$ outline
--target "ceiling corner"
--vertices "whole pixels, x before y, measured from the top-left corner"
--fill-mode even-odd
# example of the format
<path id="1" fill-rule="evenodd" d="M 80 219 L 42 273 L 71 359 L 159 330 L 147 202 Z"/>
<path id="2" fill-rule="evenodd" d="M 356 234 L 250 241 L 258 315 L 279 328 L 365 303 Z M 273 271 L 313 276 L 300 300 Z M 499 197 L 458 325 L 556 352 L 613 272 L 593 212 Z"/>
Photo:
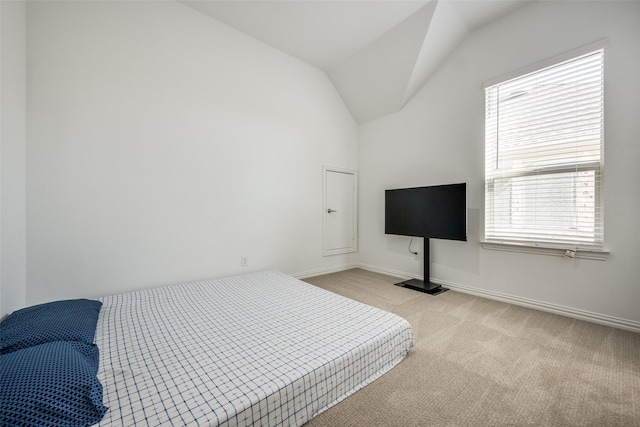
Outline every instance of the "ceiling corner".
<path id="1" fill-rule="evenodd" d="M 421 51 L 436 8 L 437 0 L 428 3 L 414 14 L 346 60 L 328 70 L 329 77 L 359 124 L 397 111 L 402 107 L 407 87 L 411 81 L 416 63 Z"/>

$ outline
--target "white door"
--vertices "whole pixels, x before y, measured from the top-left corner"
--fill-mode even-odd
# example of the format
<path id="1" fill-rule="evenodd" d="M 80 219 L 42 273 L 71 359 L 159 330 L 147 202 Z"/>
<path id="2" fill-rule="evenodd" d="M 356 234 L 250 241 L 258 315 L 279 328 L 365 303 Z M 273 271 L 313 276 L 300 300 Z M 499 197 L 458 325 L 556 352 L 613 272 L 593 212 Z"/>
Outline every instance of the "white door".
<path id="1" fill-rule="evenodd" d="M 324 181 L 323 229 L 323 256 L 357 251 L 357 171 L 328 167 L 323 167 Z"/>

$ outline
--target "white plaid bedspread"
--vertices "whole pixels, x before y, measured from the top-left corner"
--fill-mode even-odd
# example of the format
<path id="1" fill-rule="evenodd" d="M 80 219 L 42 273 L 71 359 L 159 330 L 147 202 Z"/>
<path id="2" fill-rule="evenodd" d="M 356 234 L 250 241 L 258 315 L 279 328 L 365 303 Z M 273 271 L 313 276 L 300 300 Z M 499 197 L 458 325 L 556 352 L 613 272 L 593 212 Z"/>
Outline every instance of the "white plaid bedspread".
<path id="1" fill-rule="evenodd" d="M 276 271 L 266 271 L 104 297 L 95 340 L 100 350 L 100 366 L 98 377 L 104 388 L 103 402 L 110 409 L 99 425 L 120 426 L 219 426 L 300 426 L 316 415 L 382 375 L 402 360 L 413 344 L 413 333 L 407 321 L 398 316 L 326 291 Z"/>

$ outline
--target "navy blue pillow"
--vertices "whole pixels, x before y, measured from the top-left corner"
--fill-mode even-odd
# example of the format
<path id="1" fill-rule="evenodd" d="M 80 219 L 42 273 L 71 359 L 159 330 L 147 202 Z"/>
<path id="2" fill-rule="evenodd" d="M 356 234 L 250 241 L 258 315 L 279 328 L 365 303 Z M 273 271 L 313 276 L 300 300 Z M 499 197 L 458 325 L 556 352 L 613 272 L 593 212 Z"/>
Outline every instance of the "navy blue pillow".
<path id="1" fill-rule="evenodd" d="M 58 301 L 37 305 L 14 311 L 0 325 L 0 354 L 4 354 L 24 348 L 52 341 L 77 341 L 87 343 L 93 343 L 95 335 L 97 320 L 102 303 L 94 300 L 80 299 Z"/>
<path id="2" fill-rule="evenodd" d="M 96 376 L 98 365 L 98 348 L 93 344 L 57 341 L 43 344 L 0 355 L 0 426 L 90 426 L 100 421 L 108 409 L 102 404 L 102 386 Z"/>

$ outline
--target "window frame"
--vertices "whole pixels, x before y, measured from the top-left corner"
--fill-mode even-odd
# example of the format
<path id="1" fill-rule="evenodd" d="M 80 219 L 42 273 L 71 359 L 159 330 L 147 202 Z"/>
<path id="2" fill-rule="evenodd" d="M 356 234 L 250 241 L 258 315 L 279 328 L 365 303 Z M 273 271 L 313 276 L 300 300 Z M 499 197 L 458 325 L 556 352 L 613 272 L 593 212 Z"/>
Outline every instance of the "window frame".
<path id="1" fill-rule="evenodd" d="M 576 243 L 560 243 L 537 241 L 504 240 L 497 238 L 487 238 L 487 232 L 488 216 L 496 213 L 488 204 L 495 199 L 487 197 L 489 182 L 488 171 L 485 169 L 485 202 L 483 232 L 484 239 L 480 242 L 483 248 L 487 249 L 530 253 L 602 260 L 608 259 L 609 251 L 604 249 L 604 229 L 602 233 L 602 243 L 588 244 L 581 246 Z M 602 50 L 603 60 L 604 62 L 604 49 L 610 44 L 604 39 L 596 42 L 514 71 L 505 75 L 492 79 L 484 83 L 484 89 L 543 70 L 597 51 Z M 604 149 L 602 145 L 604 140 L 603 130 L 601 130 L 600 160 L 581 164 L 571 164 L 542 166 L 533 170 L 509 172 L 502 174 L 500 178 L 516 177 L 539 176 L 543 174 L 568 172 L 575 173 L 588 170 L 594 172 L 594 180 L 602 179 L 604 172 Z M 594 197 L 595 205 L 604 209 L 602 190 L 603 182 L 595 186 L 595 193 Z M 486 139 L 487 95 L 485 91 L 485 136 L 483 140 L 485 150 L 489 149 L 489 144 Z M 578 250 L 572 253 L 567 249 Z M 594 215 L 602 215 L 602 212 L 596 213 Z M 485 168 L 486 164 L 486 151 L 485 152 Z M 600 223 L 604 225 L 603 218 Z"/>

